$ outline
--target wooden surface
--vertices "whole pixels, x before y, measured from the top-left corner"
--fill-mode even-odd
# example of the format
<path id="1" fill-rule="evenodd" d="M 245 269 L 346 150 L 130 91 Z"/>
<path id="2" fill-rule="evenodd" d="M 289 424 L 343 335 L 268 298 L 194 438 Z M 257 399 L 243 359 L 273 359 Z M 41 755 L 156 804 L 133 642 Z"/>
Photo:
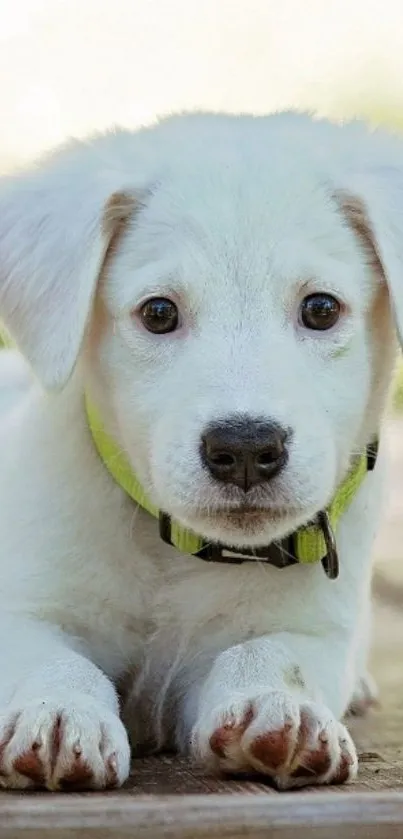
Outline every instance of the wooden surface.
<path id="1" fill-rule="evenodd" d="M 192 770 L 186 762 L 170 756 L 134 761 L 131 779 L 124 789 L 113 793 L 71 795 L 0 793 L 0 839 L 49 839 L 99 839 L 131 837 L 138 839 L 204 839 L 217 837 L 236 839 L 345 839 L 403 839 L 403 427 L 395 424 L 389 427 L 388 439 L 392 455 L 389 497 L 384 524 L 376 547 L 375 610 L 375 626 L 372 668 L 380 687 L 382 708 L 365 718 L 351 721 L 350 726 L 360 753 L 360 770 L 358 780 L 350 787 L 310 788 L 289 794 L 275 792 L 268 784 L 233 780 L 214 780 Z"/>
<path id="2" fill-rule="evenodd" d="M 311 788 L 288 794 L 277 792 L 265 783 L 207 778 L 191 769 L 187 762 L 171 756 L 134 761 L 132 775 L 124 790 L 112 793 L 92 794 L 0 793 L 0 838 L 59 839 L 122 839 L 131 836 L 137 839 L 204 839 L 218 837 L 235 839 L 342 839 L 368 839 L 403 839 L 403 610 L 380 602 L 376 608 L 377 641 L 374 649 L 373 664 L 381 684 L 383 707 L 366 718 L 353 720 L 350 725 L 360 752 L 360 770 L 358 780 L 350 787 Z"/>

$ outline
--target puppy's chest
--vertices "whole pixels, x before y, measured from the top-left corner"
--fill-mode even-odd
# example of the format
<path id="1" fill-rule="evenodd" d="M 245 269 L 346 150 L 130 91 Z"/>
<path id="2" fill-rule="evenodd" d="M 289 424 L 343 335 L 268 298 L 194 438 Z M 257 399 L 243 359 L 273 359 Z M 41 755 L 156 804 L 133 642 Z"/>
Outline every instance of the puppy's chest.
<path id="1" fill-rule="evenodd" d="M 311 614 L 320 619 L 318 599 L 318 580 L 321 589 L 321 581 L 319 575 L 313 575 L 311 569 L 285 569 L 263 568 L 250 563 L 238 566 L 207 566 L 188 556 L 185 561 L 180 561 L 177 567 L 164 574 L 153 602 L 152 615 L 155 632 L 149 643 L 161 645 L 166 649 L 170 645 L 177 647 L 178 639 L 183 648 L 187 646 L 194 648 L 227 646 L 255 636 L 278 631 L 300 631 L 309 628 Z"/>

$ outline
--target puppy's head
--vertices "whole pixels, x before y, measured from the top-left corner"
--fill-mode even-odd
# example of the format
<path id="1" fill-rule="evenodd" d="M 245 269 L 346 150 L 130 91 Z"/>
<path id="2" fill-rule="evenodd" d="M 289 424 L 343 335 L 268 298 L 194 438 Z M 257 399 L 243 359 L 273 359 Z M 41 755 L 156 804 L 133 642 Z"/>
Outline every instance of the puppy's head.
<path id="1" fill-rule="evenodd" d="M 376 433 L 396 350 L 390 310 L 403 331 L 403 149 L 395 139 L 368 135 L 360 126 L 340 128 L 292 114 L 258 118 L 202 115 L 177 117 L 134 135 L 119 132 L 62 150 L 33 172 L 3 181 L 0 191 L 0 312 L 6 326 L 46 388 L 61 388 L 74 372 L 78 388 L 86 387 L 101 411 L 106 426 L 121 445 L 154 504 L 206 538 L 241 546 L 265 544 L 303 523 L 328 504 L 354 457 Z"/>

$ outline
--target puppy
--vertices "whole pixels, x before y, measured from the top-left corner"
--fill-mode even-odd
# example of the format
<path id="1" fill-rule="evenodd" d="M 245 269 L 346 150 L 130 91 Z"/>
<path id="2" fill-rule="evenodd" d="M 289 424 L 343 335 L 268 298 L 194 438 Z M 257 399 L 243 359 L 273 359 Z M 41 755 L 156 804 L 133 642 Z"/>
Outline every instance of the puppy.
<path id="1" fill-rule="evenodd" d="M 356 124 L 342 127 L 287 112 L 263 118 L 201 114 L 176 116 L 136 133 L 118 131 L 65 146 L 31 170 L 2 180 L 0 187 L 0 312 L 7 337 L 19 350 L 3 350 L 0 367 L 1 445 L 0 491 L 1 587 L 0 783 L 7 788 L 103 788 L 122 784 L 129 774 L 130 740 L 135 748 L 176 747 L 209 771 L 268 775 L 280 789 L 348 781 L 356 775 L 358 757 L 342 718 L 350 702 L 365 693 L 370 605 L 370 555 L 380 508 L 383 465 L 376 449 L 396 353 L 396 329 L 403 330 L 403 149 L 400 141 Z M 123 681 L 131 679 L 122 723 L 120 708 Z"/>

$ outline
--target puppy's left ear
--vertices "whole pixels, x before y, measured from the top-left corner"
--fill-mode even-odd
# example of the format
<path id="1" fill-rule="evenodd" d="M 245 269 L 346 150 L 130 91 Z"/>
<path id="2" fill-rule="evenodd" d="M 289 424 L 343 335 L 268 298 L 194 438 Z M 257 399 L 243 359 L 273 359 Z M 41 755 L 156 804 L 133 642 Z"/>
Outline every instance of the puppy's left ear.
<path id="1" fill-rule="evenodd" d="M 344 188 L 336 190 L 336 197 L 346 222 L 356 235 L 368 263 L 387 284 L 397 332 L 400 343 L 403 347 L 403 141 L 402 144 L 402 165 L 369 166 L 367 171 L 363 170 L 348 177 Z"/>

